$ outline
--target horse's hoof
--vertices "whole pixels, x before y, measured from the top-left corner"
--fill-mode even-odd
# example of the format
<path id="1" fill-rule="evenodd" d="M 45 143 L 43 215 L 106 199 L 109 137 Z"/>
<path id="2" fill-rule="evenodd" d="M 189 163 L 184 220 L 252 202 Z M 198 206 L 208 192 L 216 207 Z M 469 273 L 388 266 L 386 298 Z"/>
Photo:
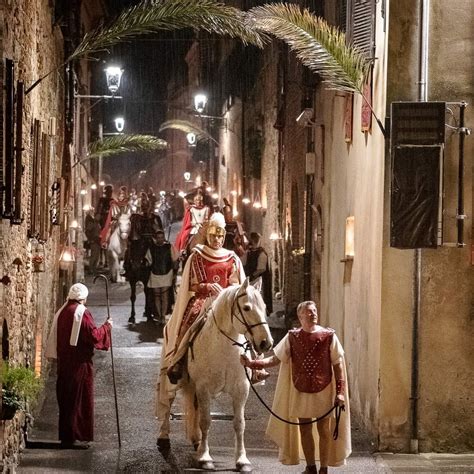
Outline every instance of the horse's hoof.
<path id="1" fill-rule="evenodd" d="M 250 464 L 237 464 L 237 470 L 240 472 L 252 472 L 253 470 L 252 465 Z"/>
<path id="2" fill-rule="evenodd" d="M 213 471 L 215 470 L 215 466 L 213 462 L 211 461 L 199 461 L 199 468 L 203 470 L 209 471 Z"/>
<path id="3" fill-rule="evenodd" d="M 135 324 L 136 320 L 135 322 L 135 317 L 131 316 L 128 320 L 129 323 L 134 324 Z"/>
<path id="4" fill-rule="evenodd" d="M 156 443 L 158 448 L 158 450 L 163 451 L 169 450 L 171 448 L 170 439 L 168 438 L 158 438 Z"/>

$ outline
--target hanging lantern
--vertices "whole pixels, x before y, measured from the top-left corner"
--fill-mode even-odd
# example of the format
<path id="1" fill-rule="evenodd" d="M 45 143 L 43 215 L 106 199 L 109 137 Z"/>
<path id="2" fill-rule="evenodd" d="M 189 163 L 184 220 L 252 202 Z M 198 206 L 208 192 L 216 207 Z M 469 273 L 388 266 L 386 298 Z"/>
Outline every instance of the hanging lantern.
<path id="1" fill-rule="evenodd" d="M 71 269 L 76 260 L 75 255 L 75 248 L 71 246 L 65 246 L 60 255 L 59 262 L 59 266 L 61 270 L 67 270 Z"/>

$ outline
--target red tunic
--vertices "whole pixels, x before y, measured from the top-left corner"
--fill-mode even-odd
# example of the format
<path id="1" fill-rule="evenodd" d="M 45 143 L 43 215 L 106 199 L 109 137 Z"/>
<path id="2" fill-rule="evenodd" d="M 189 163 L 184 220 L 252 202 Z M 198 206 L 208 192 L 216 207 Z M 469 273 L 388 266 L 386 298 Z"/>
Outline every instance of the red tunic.
<path id="1" fill-rule="evenodd" d="M 199 253 L 195 253 L 190 256 L 191 260 L 190 284 L 195 283 L 218 283 L 223 288 L 227 288 L 230 283 L 230 278 L 236 267 L 236 263 L 233 252 L 215 261 L 208 260 Z M 209 291 L 199 291 L 188 302 L 183 318 L 178 337 L 178 345 L 184 335 L 199 315 L 206 300 L 209 295 Z"/>
<path id="2" fill-rule="evenodd" d="M 93 405 L 93 379 L 94 379 L 92 358 L 94 353 L 94 349 L 106 350 L 110 348 L 110 327 L 107 323 L 98 328 L 96 327 L 91 313 L 86 309 L 83 315 L 77 346 L 70 346 L 70 337 L 75 311 L 78 303 L 71 300 L 58 317 L 57 328 L 57 354 L 58 358 L 56 391 L 59 408 L 59 439 L 64 442 L 83 441 L 93 441 L 94 414 Z"/>
<path id="3" fill-rule="evenodd" d="M 295 388 L 301 392 L 312 393 L 320 392 L 331 382 L 332 376 L 332 366 L 331 362 L 330 349 L 335 330 L 327 329 L 313 333 L 309 333 L 301 329 L 289 330 L 289 338 L 291 354 L 292 372 L 293 381 Z"/>

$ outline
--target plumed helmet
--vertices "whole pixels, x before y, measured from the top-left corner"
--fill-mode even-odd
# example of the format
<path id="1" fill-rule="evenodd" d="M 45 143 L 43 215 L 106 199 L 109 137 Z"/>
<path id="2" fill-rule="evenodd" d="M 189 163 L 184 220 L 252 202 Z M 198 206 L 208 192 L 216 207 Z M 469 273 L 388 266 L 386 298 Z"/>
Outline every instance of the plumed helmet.
<path id="1" fill-rule="evenodd" d="M 76 283 L 71 286 L 71 287 L 68 294 L 68 299 L 71 300 L 77 300 L 79 301 L 87 299 L 88 293 L 88 289 L 84 284 L 80 283 Z"/>
<path id="2" fill-rule="evenodd" d="M 214 235 L 225 236 L 226 232 L 225 228 L 226 224 L 225 220 L 224 215 L 219 212 L 215 212 L 210 217 L 208 225 L 206 234 L 208 236 L 212 234 Z"/>

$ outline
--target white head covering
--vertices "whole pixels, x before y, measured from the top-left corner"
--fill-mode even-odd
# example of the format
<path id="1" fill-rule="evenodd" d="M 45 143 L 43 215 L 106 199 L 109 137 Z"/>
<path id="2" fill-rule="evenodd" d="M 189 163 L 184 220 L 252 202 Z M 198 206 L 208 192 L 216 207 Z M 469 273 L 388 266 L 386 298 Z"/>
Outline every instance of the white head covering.
<path id="1" fill-rule="evenodd" d="M 80 283 L 74 283 L 76 284 L 72 285 L 69 291 L 68 296 L 68 300 L 75 300 L 79 301 L 87 299 L 88 293 L 88 289 L 84 284 Z"/>

